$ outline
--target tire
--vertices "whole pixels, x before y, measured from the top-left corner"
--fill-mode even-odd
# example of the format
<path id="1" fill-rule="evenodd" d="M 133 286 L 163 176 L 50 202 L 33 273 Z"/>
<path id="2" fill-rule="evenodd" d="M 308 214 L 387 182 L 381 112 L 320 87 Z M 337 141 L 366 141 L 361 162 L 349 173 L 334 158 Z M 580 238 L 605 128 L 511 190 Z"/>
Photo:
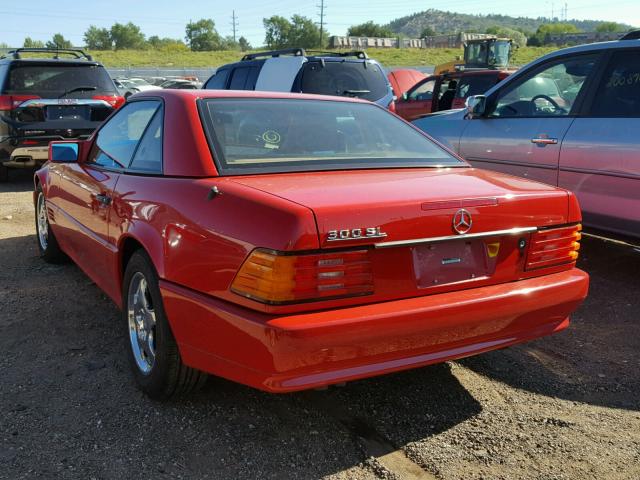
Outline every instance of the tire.
<path id="1" fill-rule="evenodd" d="M 126 338 L 129 361 L 137 384 L 146 395 L 157 400 L 166 400 L 193 392 L 203 386 L 207 378 L 205 373 L 184 365 L 165 313 L 159 287 L 158 275 L 148 255 L 142 250 L 138 250 L 131 256 L 124 274 L 122 295 L 123 303 L 123 318 L 127 333 Z"/>
<path id="2" fill-rule="evenodd" d="M 9 168 L 4 165 L 0 165 L 0 182 L 7 182 L 9 179 Z"/>
<path id="3" fill-rule="evenodd" d="M 56 238 L 49 224 L 45 198 L 41 187 L 39 184 L 36 189 L 37 196 L 36 200 L 35 211 L 36 238 L 40 257 L 48 263 L 53 263 L 55 264 L 67 262 L 68 258 L 60 248 Z"/>

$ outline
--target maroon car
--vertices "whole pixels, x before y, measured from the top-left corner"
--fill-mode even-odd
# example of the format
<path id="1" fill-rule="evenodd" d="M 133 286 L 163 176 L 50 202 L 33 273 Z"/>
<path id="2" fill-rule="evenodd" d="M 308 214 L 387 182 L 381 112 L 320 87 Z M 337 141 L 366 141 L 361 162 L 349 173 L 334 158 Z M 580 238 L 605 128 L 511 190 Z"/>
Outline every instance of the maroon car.
<path id="1" fill-rule="evenodd" d="M 430 113 L 464 107 L 466 98 L 472 95 L 482 94 L 511 74 L 513 71 L 503 70 L 465 70 L 443 74 L 430 76 L 420 81 L 407 91 L 400 94 L 396 106 L 396 113 L 405 119 L 411 121 Z"/>

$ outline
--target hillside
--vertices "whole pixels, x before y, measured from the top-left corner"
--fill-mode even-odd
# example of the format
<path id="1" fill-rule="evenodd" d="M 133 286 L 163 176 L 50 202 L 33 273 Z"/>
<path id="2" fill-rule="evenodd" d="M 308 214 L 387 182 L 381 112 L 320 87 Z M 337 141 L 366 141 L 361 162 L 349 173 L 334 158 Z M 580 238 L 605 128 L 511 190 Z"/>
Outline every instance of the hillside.
<path id="1" fill-rule="evenodd" d="M 395 32 L 404 34 L 410 37 L 418 37 L 425 27 L 429 27 L 439 33 L 476 32 L 485 32 L 487 28 L 496 25 L 529 32 L 535 32 L 541 23 L 548 23 L 549 19 L 541 17 L 537 18 L 515 17 L 497 14 L 487 15 L 473 15 L 431 9 L 400 18 L 390 22 L 389 27 Z M 575 25 L 579 30 L 587 32 L 594 31 L 601 21 L 589 20 L 569 20 L 565 22 Z M 625 29 L 631 29 L 631 25 L 624 25 Z"/>

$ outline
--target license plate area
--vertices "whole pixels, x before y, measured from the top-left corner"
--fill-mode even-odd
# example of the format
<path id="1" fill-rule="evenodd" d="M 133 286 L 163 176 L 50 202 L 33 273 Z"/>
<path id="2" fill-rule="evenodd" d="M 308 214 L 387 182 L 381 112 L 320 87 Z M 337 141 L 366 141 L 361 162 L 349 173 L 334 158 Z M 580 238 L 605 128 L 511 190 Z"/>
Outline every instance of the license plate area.
<path id="1" fill-rule="evenodd" d="M 440 242 L 418 245 L 413 248 L 413 263 L 418 288 L 426 288 L 441 285 L 474 280 L 491 276 L 495 272 L 496 262 L 496 255 L 489 256 L 487 244 L 482 240 L 455 240 L 451 241 Z"/>
<path id="2" fill-rule="evenodd" d="M 48 120 L 73 119 L 75 120 L 80 119 L 89 119 L 91 114 L 91 107 L 88 105 L 50 105 L 46 107 L 46 115 Z"/>

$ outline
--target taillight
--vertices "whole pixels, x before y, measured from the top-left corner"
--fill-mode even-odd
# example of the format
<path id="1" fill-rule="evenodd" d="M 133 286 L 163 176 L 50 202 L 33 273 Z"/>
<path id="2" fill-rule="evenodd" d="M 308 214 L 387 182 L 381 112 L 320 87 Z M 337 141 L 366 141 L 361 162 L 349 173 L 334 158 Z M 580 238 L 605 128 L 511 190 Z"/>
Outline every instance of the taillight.
<path id="1" fill-rule="evenodd" d="M 37 99 L 41 98 L 39 96 L 31 95 L 0 95 L 0 110 L 12 110 L 19 107 L 23 103 L 28 100 Z"/>
<path id="2" fill-rule="evenodd" d="M 527 257 L 526 266 L 527 270 L 575 262 L 578 258 L 580 246 L 581 232 L 582 228 L 580 224 L 565 227 L 545 229 L 538 231 L 532 235 Z"/>
<path id="3" fill-rule="evenodd" d="M 110 104 L 115 109 L 117 109 L 125 103 L 125 98 L 114 94 L 115 95 L 97 95 L 92 97 L 92 99 L 97 100 L 102 100 Z"/>
<path id="4" fill-rule="evenodd" d="M 252 252 L 243 264 L 232 283 L 231 290 L 236 293 L 264 303 L 274 304 L 289 303 L 369 294 L 373 292 L 373 278 L 368 250 L 313 254 L 293 255 L 258 249 Z"/>

